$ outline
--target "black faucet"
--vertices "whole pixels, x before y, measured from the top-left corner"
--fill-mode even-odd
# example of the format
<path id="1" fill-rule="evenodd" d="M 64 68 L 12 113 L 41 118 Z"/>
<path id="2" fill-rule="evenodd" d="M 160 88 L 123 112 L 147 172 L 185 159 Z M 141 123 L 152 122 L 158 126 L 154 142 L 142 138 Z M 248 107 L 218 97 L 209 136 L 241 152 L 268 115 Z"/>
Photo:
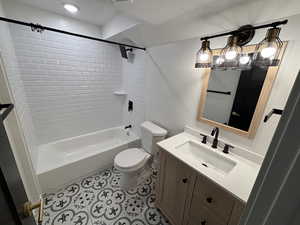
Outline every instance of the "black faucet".
<path id="1" fill-rule="evenodd" d="M 216 127 L 212 130 L 211 135 L 216 137 L 214 139 L 211 147 L 213 148 L 217 148 L 218 144 L 219 129 L 220 128 Z"/>
<path id="2" fill-rule="evenodd" d="M 131 124 L 124 127 L 125 130 L 133 127 L 132 126 Z"/>

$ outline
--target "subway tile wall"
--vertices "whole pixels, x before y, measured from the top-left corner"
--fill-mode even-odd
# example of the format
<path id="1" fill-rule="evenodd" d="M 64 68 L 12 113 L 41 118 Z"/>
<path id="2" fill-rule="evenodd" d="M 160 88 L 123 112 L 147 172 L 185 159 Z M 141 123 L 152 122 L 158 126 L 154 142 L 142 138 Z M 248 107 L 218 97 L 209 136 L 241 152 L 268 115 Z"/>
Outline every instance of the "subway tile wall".
<path id="1" fill-rule="evenodd" d="M 60 139 L 72 137 L 107 128 L 118 126 L 122 125 L 122 111 L 124 102 L 119 96 L 115 96 L 113 92 L 120 89 L 122 84 L 122 63 L 118 46 L 113 46 L 102 43 L 50 32 L 46 31 L 40 34 L 32 31 L 28 28 L 17 25 L 11 25 L 11 30 L 18 60 L 21 72 L 21 76 L 24 83 L 25 91 L 36 131 L 39 144 L 44 144 Z"/>
<path id="2" fill-rule="evenodd" d="M 145 65 L 146 53 L 142 51 L 138 50 L 134 50 L 129 60 L 125 59 L 122 60 L 123 64 L 122 63 L 123 79 L 123 90 L 128 94 L 125 98 L 126 104 L 124 104 L 123 113 L 123 118 L 124 124 L 131 124 L 133 127 L 133 131 L 140 136 L 141 134 L 140 129 L 140 125 L 145 119 L 145 115 L 146 103 L 145 98 L 146 80 Z M 133 101 L 133 111 L 128 113 L 128 102 L 129 100 Z"/>
<path id="3" fill-rule="evenodd" d="M 26 96 L 24 86 L 22 81 L 17 59 L 15 53 L 15 51 L 10 31 L 8 25 L 4 23 L 0 23 L 0 47 L 1 59 L 4 67 L 11 92 L 12 97 L 11 101 L 15 104 L 15 110 L 18 116 L 20 128 L 22 129 L 26 143 L 31 156 L 31 160 L 33 167 L 36 167 L 36 164 L 38 156 L 37 139 L 36 137 L 32 119 L 30 110 Z M 3 16 L 2 7 L 0 3 L 0 15 Z M 25 158 L 24 161 L 21 161 L 22 165 L 25 163 Z"/>

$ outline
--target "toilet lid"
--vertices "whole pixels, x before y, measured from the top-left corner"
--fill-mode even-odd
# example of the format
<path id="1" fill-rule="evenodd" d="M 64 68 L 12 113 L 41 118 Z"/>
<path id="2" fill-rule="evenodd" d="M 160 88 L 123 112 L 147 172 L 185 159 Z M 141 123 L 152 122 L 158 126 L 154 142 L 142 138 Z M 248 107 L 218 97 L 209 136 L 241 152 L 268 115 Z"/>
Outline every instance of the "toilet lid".
<path id="1" fill-rule="evenodd" d="M 123 169 L 132 169 L 138 167 L 142 164 L 143 164 L 146 159 L 150 156 L 150 154 L 141 149 L 135 148 L 131 148 L 126 150 L 125 150 L 117 154 L 114 160 L 115 165 Z"/>

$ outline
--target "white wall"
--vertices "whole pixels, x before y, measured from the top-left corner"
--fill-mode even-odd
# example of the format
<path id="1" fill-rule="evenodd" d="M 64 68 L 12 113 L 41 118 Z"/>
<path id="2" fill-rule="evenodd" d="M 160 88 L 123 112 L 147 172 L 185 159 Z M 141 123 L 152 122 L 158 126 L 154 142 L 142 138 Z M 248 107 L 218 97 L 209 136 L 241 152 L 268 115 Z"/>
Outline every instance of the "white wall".
<path id="1" fill-rule="evenodd" d="M 115 16 L 112 20 L 105 24 L 102 28 L 103 38 L 108 39 L 113 37 L 139 24 L 140 23 L 136 20 L 123 15 L 117 15 L 119 16 Z"/>
<path id="2" fill-rule="evenodd" d="M 60 139 L 71 137 L 107 128 L 122 125 L 122 111 L 123 103 L 121 99 L 112 93 L 120 88 L 122 80 L 120 52 L 118 46 L 114 46 L 103 43 L 46 31 L 41 34 L 40 33 L 32 32 L 30 28 L 17 25 L 10 25 L 17 56 L 21 71 L 21 76 L 24 83 L 26 94 L 33 119 L 39 144 L 43 144 Z M 45 11 L 17 4 L 7 4 L 6 7 L 10 17 L 20 17 L 24 16 L 28 21 L 41 21 L 42 24 L 49 22 L 52 26 L 60 28 L 62 17 Z M 73 32 L 83 32 L 83 23 L 67 18 L 62 19 L 68 21 L 67 28 Z M 98 27 L 90 25 L 86 29 L 91 33 L 98 31 Z"/>
<path id="3" fill-rule="evenodd" d="M 15 114 L 13 113 L 7 118 L 6 125 L 7 130 L 13 149 L 15 158 L 29 199 L 34 200 L 38 198 L 39 191 L 38 187 L 37 178 L 34 171 L 35 163 L 38 156 L 37 146 L 37 142 L 31 116 L 30 110 L 28 105 L 22 80 L 20 74 L 14 47 L 10 32 L 7 24 L 0 22 L 0 52 L 4 67 L 0 79 L 2 83 L 1 97 L 5 96 L 4 83 L 8 82 L 9 88 L 6 94 L 10 94 L 10 99 L 15 105 Z M 0 0 L 0 16 L 5 16 L 2 6 L 2 2 Z M 12 134 L 16 134 L 16 131 L 20 136 L 11 136 Z"/>
<path id="4" fill-rule="evenodd" d="M 144 52 L 140 50 L 134 50 L 134 56 L 128 60 L 126 59 L 122 59 L 123 88 L 122 89 L 127 93 L 127 97 L 119 97 L 124 99 L 123 116 L 123 121 L 125 125 L 132 124 L 134 132 L 140 135 L 140 125 L 145 119 L 145 110 L 146 106 L 145 95 L 146 82 L 145 69 L 145 60 L 146 56 Z M 128 113 L 128 103 L 129 99 L 133 101 L 133 111 Z"/>
<path id="5" fill-rule="evenodd" d="M 167 127 L 173 135 L 183 130 L 184 125 L 190 125 L 203 131 L 209 133 L 212 127 L 197 121 L 196 116 L 202 82 L 201 70 L 194 69 L 195 55 L 200 46 L 200 42 L 198 38 L 188 40 L 180 41 L 170 44 L 153 47 L 148 50 L 147 65 L 145 70 L 146 74 L 146 95 L 147 103 L 146 118 L 160 123 Z M 300 67 L 300 62 L 297 60 L 300 56 L 299 27 L 300 15 L 289 17 L 289 24 L 283 27 L 281 36 L 283 40 L 290 40 L 290 42 L 283 60 L 269 100 L 266 109 L 266 113 L 273 108 L 283 108 L 285 104 L 291 88 Z M 275 116 L 267 123 L 261 122 L 255 138 L 251 140 L 222 130 L 221 137 L 236 144 L 249 149 L 264 156 L 278 123 L 279 117 Z M 225 41 L 222 38 L 213 40 L 213 47 L 219 47 L 225 45 Z M 262 39 L 265 33 L 263 32 L 258 32 L 253 43 L 257 42 Z"/>

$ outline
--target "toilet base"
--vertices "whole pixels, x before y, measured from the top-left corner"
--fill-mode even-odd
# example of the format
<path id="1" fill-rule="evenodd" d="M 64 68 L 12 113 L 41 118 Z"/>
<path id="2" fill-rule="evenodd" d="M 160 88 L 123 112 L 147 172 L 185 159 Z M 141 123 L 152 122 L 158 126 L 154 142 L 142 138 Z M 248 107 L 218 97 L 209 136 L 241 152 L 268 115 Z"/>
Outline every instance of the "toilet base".
<path id="1" fill-rule="evenodd" d="M 128 189 L 133 188 L 137 186 L 147 179 L 151 174 L 151 168 L 149 164 L 147 163 L 144 167 L 137 171 L 127 172 L 121 172 L 120 185 L 120 187 L 124 189 Z"/>

